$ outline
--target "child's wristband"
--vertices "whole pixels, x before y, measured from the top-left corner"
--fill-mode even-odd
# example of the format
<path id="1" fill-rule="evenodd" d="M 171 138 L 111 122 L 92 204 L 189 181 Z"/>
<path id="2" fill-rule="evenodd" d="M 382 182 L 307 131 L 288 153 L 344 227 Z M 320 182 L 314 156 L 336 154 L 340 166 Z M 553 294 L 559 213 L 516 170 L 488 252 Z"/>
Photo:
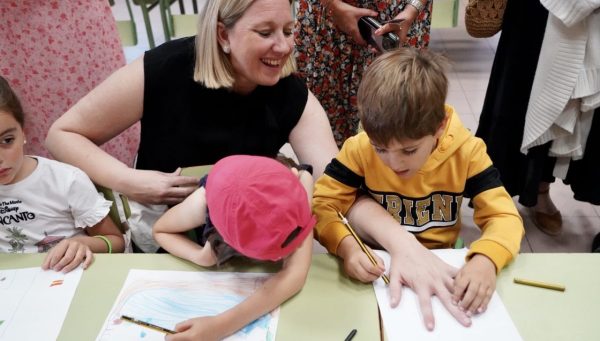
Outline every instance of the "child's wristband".
<path id="1" fill-rule="evenodd" d="M 108 249 L 107 253 L 111 254 L 112 252 L 112 244 L 110 240 L 106 236 L 102 235 L 96 235 L 92 237 L 103 239 L 102 240 L 106 243 Z"/>

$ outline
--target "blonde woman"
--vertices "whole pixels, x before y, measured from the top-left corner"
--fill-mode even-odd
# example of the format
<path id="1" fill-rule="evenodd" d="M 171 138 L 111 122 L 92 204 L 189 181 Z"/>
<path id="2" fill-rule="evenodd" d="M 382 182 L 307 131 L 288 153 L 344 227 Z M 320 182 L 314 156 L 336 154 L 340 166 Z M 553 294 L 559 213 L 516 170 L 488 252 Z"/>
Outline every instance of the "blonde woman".
<path id="1" fill-rule="evenodd" d="M 145 55 L 119 70 L 80 101 L 51 127 L 45 144 L 56 159 L 79 166 L 97 183 L 113 189 L 140 203 L 170 205 L 179 203 L 195 189 L 198 179 L 179 175 L 179 167 L 214 163 L 224 157 L 235 154 L 248 154 L 273 157 L 286 142 L 290 143 L 301 163 L 313 165 L 315 176 L 319 176 L 337 149 L 323 109 L 301 79 L 294 75 L 293 46 L 293 21 L 289 0 L 219 0 L 206 2 L 199 15 L 198 36 L 172 41 L 149 51 Z M 136 169 L 130 168 L 97 147 L 139 121 L 142 129 Z M 134 243 L 141 238 L 141 232 L 133 235 Z M 151 239 L 151 231 L 147 228 L 144 235 Z"/>

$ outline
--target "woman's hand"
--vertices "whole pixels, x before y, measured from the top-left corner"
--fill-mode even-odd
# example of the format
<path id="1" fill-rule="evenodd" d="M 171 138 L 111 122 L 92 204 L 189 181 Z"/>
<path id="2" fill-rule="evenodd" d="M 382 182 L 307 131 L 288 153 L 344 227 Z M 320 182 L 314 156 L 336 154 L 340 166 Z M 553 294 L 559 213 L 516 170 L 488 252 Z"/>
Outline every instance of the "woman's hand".
<path id="1" fill-rule="evenodd" d="M 358 26 L 359 19 L 364 16 L 370 16 L 372 17 L 377 16 L 377 12 L 369 9 L 355 7 L 339 0 L 330 1 L 329 7 L 329 11 L 332 21 L 337 28 L 352 38 L 358 45 L 368 45 L 361 35 Z"/>
<path id="2" fill-rule="evenodd" d="M 375 31 L 376 35 L 380 36 L 388 32 L 392 32 L 396 33 L 399 37 L 402 44 L 406 44 L 408 40 L 407 34 L 418 15 L 416 8 L 411 5 L 406 5 L 402 12 L 401 12 L 395 17 L 391 20 L 383 25 L 382 27 Z"/>
<path id="3" fill-rule="evenodd" d="M 180 175 L 182 169 L 180 167 L 172 173 L 165 173 L 158 171 L 132 169 L 133 175 L 129 177 L 128 183 L 123 185 L 124 190 L 123 192 L 128 198 L 140 203 L 151 204 L 159 204 L 174 205 L 180 203 L 196 189 L 198 185 L 199 179 L 195 177 Z"/>
<path id="4" fill-rule="evenodd" d="M 74 238 L 69 238 L 61 241 L 48 252 L 41 266 L 44 270 L 52 269 L 56 271 L 61 271 L 65 273 L 69 272 L 78 266 L 83 263 L 83 268 L 87 269 L 93 260 L 93 254 L 89 246 Z"/>
<path id="5" fill-rule="evenodd" d="M 390 269 L 390 282 L 389 287 L 392 307 L 396 307 L 400 303 L 402 286 L 411 287 L 417 296 L 425 325 L 428 330 L 434 330 L 435 322 L 431 301 L 432 296 L 437 296 L 448 312 L 463 326 L 471 325 L 471 319 L 453 303 L 452 292 L 455 276 L 458 270 L 447 264 L 420 243 L 413 236 L 412 240 L 399 241 L 395 243 L 397 247 L 390 251 L 391 260 Z"/>

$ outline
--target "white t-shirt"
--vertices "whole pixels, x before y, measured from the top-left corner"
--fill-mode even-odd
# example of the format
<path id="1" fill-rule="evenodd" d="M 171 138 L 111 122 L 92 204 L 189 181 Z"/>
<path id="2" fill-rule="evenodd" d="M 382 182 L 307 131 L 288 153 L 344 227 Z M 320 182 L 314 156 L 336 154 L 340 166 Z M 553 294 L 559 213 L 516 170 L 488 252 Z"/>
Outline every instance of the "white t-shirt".
<path id="1" fill-rule="evenodd" d="M 102 195 L 98 193 L 88 176 L 78 168 L 56 161 L 40 157 L 34 157 L 38 163 L 34 171 L 26 178 L 16 183 L 8 185 L 0 185 L 0 253 L 25 253 L 46 252 L 63 239 L 84 234 L 84 228 L 94 226 L 107 216 L 111 206 L 111 202 L 104 199 Z"/>

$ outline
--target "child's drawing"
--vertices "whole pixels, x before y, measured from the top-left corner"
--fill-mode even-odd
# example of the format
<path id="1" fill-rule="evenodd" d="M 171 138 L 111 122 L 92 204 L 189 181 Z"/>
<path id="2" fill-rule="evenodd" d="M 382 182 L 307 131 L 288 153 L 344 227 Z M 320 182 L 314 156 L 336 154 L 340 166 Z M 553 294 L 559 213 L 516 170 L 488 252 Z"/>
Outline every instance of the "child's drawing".
<path id="1" fill-rule="evenodd" d="M 58 336 L 73 297 L 81 277 L 83 270 L 79 268 L 72 271 L 67 274 L 56 272 L 52 270 L 44 271 L 39 267 L 31 268 L 0 270 L 0 341 L 9 340 L 55 340 Z M 60 281 L 60 285 L 52 285 Z M 33 322 L 36 328 L 31 328 Z"/>
<path id="2" fill-rule="evenodd" d="M 196 317 L 216 315 L 238 304 L 261 286 L 270 275 L 253 273 L 194 272 L 160 271 L 131 270 L 120 294 L 113 307 L 97 340 L 164 340 L 164 334 L 149 328 L 130 323 L 121 319 L 123 314 L 173 331 L 177 323 Z M 226 340 L 274 340 L 278 319 L 279 309 L 254 321 Z"/>

